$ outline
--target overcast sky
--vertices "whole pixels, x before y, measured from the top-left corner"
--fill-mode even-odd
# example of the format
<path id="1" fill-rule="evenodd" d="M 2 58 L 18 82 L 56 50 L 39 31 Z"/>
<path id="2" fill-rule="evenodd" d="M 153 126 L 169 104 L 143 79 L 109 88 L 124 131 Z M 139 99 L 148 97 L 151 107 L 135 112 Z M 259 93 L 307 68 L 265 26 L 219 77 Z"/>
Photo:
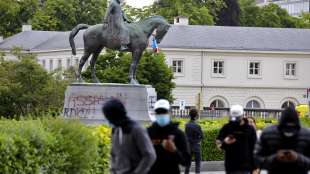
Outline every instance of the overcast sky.
<path id="1" fill-rule="evenodd" d="M 126 2 L 127 4 L 132 6 L 141 8 L 142 7 L 147 5 L 151 5 L 152 4 L 154 0 L 126 0 Z"/>

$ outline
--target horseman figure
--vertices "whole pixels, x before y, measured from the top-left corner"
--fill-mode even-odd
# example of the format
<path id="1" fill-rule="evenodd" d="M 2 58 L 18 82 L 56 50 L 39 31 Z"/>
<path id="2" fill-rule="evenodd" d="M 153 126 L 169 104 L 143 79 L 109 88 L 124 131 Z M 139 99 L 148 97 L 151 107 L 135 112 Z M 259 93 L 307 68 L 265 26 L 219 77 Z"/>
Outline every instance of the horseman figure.
<path id="1" fill-rule="evenodd" d="M 128 45 L 130 42 L 130 38 L 128 29 L 126 26 L 125 22 L 127 23 L 131 23 L 131 22 L 127 17 L 123 10 L 122 10 L 121 6 L 124 0 L 111 0 L 109 7 L 107 11 L 104 19 L 104 23 L 107 24 L 107 29 L 111 35 L 110 36 L 111 38 L 117 42 L 120 42 L 120 51 L 127 51 L 128 49 Z"/>

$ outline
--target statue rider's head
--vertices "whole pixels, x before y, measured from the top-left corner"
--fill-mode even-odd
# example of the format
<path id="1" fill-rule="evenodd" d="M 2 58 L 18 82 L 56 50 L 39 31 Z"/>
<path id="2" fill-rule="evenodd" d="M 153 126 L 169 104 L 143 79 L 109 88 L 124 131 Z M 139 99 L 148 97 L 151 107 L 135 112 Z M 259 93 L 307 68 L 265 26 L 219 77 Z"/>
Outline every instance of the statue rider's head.
<path id="1" fill-rule="evenodd" d="M 124 3 L 124 0 L 115 0 L 120 4 Z"/>

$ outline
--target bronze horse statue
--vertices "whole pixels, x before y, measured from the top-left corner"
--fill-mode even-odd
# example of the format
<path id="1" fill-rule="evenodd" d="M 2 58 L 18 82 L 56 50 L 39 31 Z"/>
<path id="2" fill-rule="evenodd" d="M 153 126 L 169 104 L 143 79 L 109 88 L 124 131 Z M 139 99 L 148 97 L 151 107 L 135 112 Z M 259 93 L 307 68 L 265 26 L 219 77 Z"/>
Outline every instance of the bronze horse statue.
<path id="1" fill-rule="evenodd" d="M 100 83 L 96 75 L 96 71 L 95 66 L 97 58 L 101 52 L 103 48 L 107 48 L 115 50 L 119 50 L 121 46 L 121 42 L 119 37 L 111 35 L 107 28 L 107 24 L 99 24 L 91 26 L 84 24 L 78 24 L 71 32 L 69 38 L 70 45 L 72 49 L 72 54 L 76 56 L 76 49 L 74 41 L 74 38 L 78 33 L 81 29 L 86 29 L 83 36 L 84 42 L 84 54 L 81 59 L 79 65 L 77 76 L 79 82 L 83 81 L 81 74 L 82 69 L 85 63 L 92 54 L 92 57 L 90 62 L 92 79 L 93 83 Z M 165 35 L 169 31 L 170 25 L 163 17 L 159 16 L 152 16 L 154 17 L 149 17 L 141 21 L 134 23 L 126 23 L 125 26 L 128 29 L 130 37 L 130 42 L 128 46 L 129 50 L 128 51 L 132 53 L 132 62 L 130 68 L 129 75 L 129 79 L 131 84 L 139 84 L 136 78 L 136 72 L 137 66 L 140 60 L 144 50 L 147 48 L 149 42 L 149 38 L 156 28 L 156 34 L 155 38 L 159 44 Z"/>

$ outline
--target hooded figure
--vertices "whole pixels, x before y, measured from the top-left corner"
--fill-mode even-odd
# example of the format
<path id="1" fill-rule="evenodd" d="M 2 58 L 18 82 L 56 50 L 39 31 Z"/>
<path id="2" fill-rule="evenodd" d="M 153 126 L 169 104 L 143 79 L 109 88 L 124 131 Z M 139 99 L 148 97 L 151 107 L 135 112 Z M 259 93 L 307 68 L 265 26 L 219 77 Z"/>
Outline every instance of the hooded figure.
<path id="1" fill-rule="evenodd" d="M 262 134 L 260 139 L 257 144 L 255 150 L 255 157 L 260 167 L 267 170 L 269 174 L 307 174 L 310 166 L 310 131 L 301 127 L 297 112 L 292 108 L 288 108 L 283 111 L 278 125 L 272 126 L 265 129 Z"/>
<path id="2" fill-rule="evenodd" d="M 145 129 L 141 127 L 138 123 L 132 120 L 127 116 L 127 112 L 122 102 L 116 99 L 112 99 L 105 103 L 102 109 L 105 116 L 112 128 L 113 126 L 112 135 L 111 166 L 111 174 L 144 174 L 148 173 L 148 172 L 155 161 L 156 155 L 152 144 Z"/>

